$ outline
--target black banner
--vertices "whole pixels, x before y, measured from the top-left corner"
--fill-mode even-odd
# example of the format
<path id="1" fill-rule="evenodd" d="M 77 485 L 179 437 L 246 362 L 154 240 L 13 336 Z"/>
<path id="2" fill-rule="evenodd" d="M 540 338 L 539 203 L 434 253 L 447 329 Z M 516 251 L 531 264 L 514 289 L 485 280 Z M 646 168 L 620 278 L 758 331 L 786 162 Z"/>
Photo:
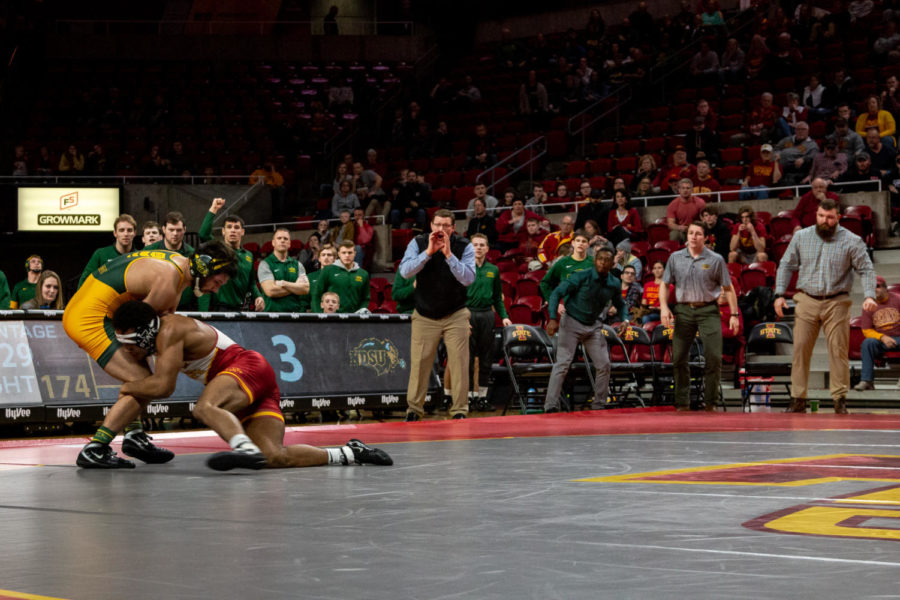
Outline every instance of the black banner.
<path id="1" fill-rule="evenodd" d="M 358 408 L 404 410 L 409 371 L 410 345 L 410 321 L 407 315 L 306 315 L 274 313 L 186 313 L 214 326 L 243 347 L 260 352 L 274 368 L 282 396 L 282 408 L 287 412 Z M 0 422 L 63 421 L 100 421 L 118 396 L 119 382 L 108 375 L 64 333 L 58 311 L 29 312 L 0 310 Z M 155 417 L 187 417 L 204 386 L 181 373 L 172 397 L 150 404 L 147 413 Z"/>

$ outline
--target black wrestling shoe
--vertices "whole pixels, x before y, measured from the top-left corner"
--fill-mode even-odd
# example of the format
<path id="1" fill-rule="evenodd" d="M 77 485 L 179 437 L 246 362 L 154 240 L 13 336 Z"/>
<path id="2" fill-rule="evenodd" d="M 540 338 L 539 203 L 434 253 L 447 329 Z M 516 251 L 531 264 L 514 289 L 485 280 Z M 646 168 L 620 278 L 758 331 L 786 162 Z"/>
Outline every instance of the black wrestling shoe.
<path id="1" fill-rule="evenodd" d="M 384 451 L 380 449 L 367 446 L 366 444 L 357 439 L 351 439 L 346 444 L 353 452 L 356 464 L 370 464 L 388 466 L 393 464 L 392 458 Z"/>
<path id="2" fill-rule="evenodd" d="M 452 416 L 451 419 L 454 420 L 466 419 L 466 415 L 462 413 L 457 413 Z"/>
<path id="3" fill-rule="evenodd" d="M 215 453 L 207 459 L 207 466 L 213 470 L 222 471 L 226 471 L 238 468 L 243 468 L 255 470 L 263 469 L 267 465 L 267 461 L 264 455 L 258 451 L 233 450 Z"/>
<path id="4" fill-rule="evenodd" d="M 122 443 L 122 452 L 131 457 L 136 458 L 148 464 L 159 464 L 171 461 L 174 457 L 174 453 L 167 449 L 156 446 L 149 440 L 153 439 L 143 431 L 134 431 L 127 434 Z"/>
<path id="5" fill-rule="evenodd" d="M 119 457 L 110 445 L 97 442 L 89 442 L 80 452 L 76 460 L 76 465 L 82 468 L 89 469 L 117 469 L 124 468 L 131 469 L 135 468 L 135 463 L 129 460 L 123 459 Z"/>
<path id="6" fill-rule="evenodd" d="M 417 413 L 413 412 L 408 412 L 406 415 L 405 421 L 408 422 L 412 422 L 419 421 L 422 419 L 421 418 Z"/>

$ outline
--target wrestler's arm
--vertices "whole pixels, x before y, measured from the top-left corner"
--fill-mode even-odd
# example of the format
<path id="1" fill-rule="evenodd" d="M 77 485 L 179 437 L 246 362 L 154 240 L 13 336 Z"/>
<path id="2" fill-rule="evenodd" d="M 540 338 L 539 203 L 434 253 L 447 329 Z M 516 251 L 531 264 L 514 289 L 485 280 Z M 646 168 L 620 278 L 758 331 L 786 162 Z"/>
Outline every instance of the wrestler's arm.
<path id="1" fill-rule="evenodd" d="M 175 390 L 177 377 L 183 364 L 184 352 L 184 340 L 174 332 L 169 332 L 161 330 L 157 339 L 157 348 L 159 349 L 153 374 L 143 379 L 124 383 L 120 389 L 120 395 L 128 394 L 140 399 L 149 400 L 169 397 Z"/>

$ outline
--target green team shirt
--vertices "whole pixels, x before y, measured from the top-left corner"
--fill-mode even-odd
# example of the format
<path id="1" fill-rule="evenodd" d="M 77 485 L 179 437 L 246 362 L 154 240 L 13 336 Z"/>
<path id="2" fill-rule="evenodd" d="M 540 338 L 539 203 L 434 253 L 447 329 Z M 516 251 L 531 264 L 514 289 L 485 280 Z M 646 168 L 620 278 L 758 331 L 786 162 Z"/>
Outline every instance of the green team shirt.
<path id="1" fill-rule="evenodd" d="M 123 255 L 117 249 L 115 244 L 97 249 L 92 255 L 83 271 L 78 283 L 78 289 L 82 286 L 87 277 L 101 266 Z"/>
<path id="2" fill-rule="evenodd" d="M 177 309 L 182 311 L 199 310 L 204 311 L 209 309 L 210 301 L 209 295 L 205 294 L 198 299 L 193 292 L 193 285 L 187 287 L 182 294 Z M 144 247 L 144 250 L 161 250 L 176 253 L 189 258 L 194 253 L 194 249 L 184 241 L 180 250 L 172 251 L 168 250 L 165 246 L 165 241 L 162 239 L 154 243 Z"/>
<path id="3" fill-rule="evenodd" d="M 260 264 L 258 275 L 260 282 L 269 279 L 296 282 L 301 275 L 305 275 L 305 269 L 295 258 L 288 256 L 285 261 L 280 261 L 273 252 L 267 256 Z M 264 295 L 265 301 L 265 311 L 274 312 L 304 312 L 302 297 L 295 294 L 289 294 L 285 297 L 273 298 Z M 265 271 L 264 264 L 271 273 L 271 278 Z"/>
<path id="4" fill-rule="evenodd" d="M 23 304 L 35 296 L 36 283 L 29 283 L 27 279 L 19 282 L 13 288 L 10 301 L 10 308 L 21 308 Z"/>
<path id="5" fill-rule="evenodd" d="M 404 278 L 397 272 L 392 285 L 391 294 L 392 298 L 396 303 L 396 312 L 402 314 L 411 314 L 414 309 L 414 289 L 415 276 L 408 279 Z"/>
<path id="6" fill-rule="evenodd" d="M 316 292 L 320 277 L 322 273 L 322 267 L 319 270 L 306 274 L 309 282 L 309 294 L 305 296 L 301 296 L 301 301 L 304 312 L 321 312 L 321 307 L 319 306 L 317 311 L 312 308 L 311 299 Z"/>
<path id="7" fill-rule="evenodd" d="M 582 271 L 593 267 L 593 260 L 589 255 L 581 260 L 577 260 L 571 255 L 562 258 L 555 262 L 551 268 L 545 275 L 540 283 L 540 290 L 544 299 L 548 300 L 553 291 L 561 282 L 566 280 L 574 273 Z"/>
<path id="8" fill-rule="evenodd" d="M 254 261 L 252 253 L 242 248 L 234 250 L 238 257 L 237 274 L 221 287 L 218 292 L 211 294 L 211 303 L 215 306 L 238 310 L 242 308 L 248 297 L 255 300 L 260 294 L 256 284 L 256 277 L 253 267 Z M 199 237 L 202 242 L 207 242 L 213 239 L 212 232 L 212 227 L 215 215 L 207 211 L 199 231 Z"/>
<path id="9" fill-rule="evenodd" d="M 10 292 L 7 279 L 4 273 L 0 270 L 0 310 L 9 308 L 10 296 Z"/>
<path id="10" fill-rule="evenodd" d="M 329 291 L 337 293 L 340 299 L 340 304 L 338 312 L 345 313 L 355 312 L 363 308 L 367 308 L 370 301 L 370 277 L 367 271 L 360 268 L 355 262 L 349 270 L 338 262 L 323 268 L 311 300 L 313 312 L 322 312 L 321 305 L 321 298 L 324 293 Z"/>
<path id="11" fill-rule="evenodd" d="M 486 261 L 480 266 L 476 266 L 474 282 L 467 289 L 467 307 L 477 309 L 486 309 L 492 306 L 502 319 L 509 318 L 503 300 L 500 273 L 497 266 Z"/>

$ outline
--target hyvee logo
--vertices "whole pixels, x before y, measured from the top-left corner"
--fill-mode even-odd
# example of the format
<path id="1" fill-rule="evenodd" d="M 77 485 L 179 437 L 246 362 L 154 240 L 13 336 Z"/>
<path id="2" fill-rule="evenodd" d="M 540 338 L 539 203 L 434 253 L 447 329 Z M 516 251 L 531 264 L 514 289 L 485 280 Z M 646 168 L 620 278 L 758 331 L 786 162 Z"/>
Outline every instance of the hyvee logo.
<path id="1" fill-rule="evenodd" d="M 81 417 L 81 411 L 76 409 L 70 408 L 57 408 L 56 414 L 58 418 L 66 419 L 79 418 Z"/>
<path id="2" fill-rule="evenodd" d="M 317 399 L 312 399 L 312 406 L 319 409 L 323 408 L 330 407 L 331 403 L 330 399 L 321 398 Z"/>
<path id="3" fill-rule="evenodd" d="M 352 396 L 347 398 L 347 402 L 348 406 L 361 406 L 365 404 L 365 398 L 358 396 Z"/>
<path id="4" fill-rule="evenodd" d="M 73 208 L 78 206 L 79 201 L 79 197 L 78 192 L 71 192 L 71 193 L 60 196 L 60 209 L 63 210 Z"/>
<path id="5" fill-rule="evenodd" d="M 391 394 L 387 395 L 381 395 L 381 401 L 382 405 L 386 405 L 399 404 L 399 396 Z"/>
<path id="6" fill-rule="evenodd" d="M 31 415 L 31 410 L 26 408 L 6 408 L 4 414 L 5 418 L 9 419 L 16 420 L 20 418 L 29 418 Z"/>
<path id="7" fill-rule="evenodd" d="M 169 412 L 169 406 L 166 404 L 151 404 L 147 406 L 147 413 L 153 415 L 164 414 Z"/>

